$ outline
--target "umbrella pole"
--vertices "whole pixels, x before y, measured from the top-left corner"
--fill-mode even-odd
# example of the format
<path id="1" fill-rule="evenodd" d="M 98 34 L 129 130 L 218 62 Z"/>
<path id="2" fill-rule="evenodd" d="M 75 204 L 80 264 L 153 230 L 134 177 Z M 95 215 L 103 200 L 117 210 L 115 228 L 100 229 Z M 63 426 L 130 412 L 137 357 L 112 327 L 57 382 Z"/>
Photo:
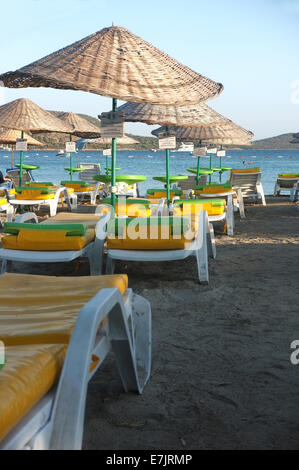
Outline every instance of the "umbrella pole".
<path id="1" fill-rule="evenodd" d="M 112 156 L 111 177 L 111 204 L 115 210 L 116 193 L 115 195 L 116 185 L 116 138 L 112 138 Z M 116 112 L 117 106 L 117 102 L 116 98 L 112 98 L 113 108 L 113 112 Z"/>
<path id="2" fill-rule="evenodd" d="M 210 170 L 212 170 L 212 154 L 210 154 Z M 209 176 L 209 183 L 211 183 L 211 173 Z"/>
<path id="3" fill-rule="evenodd" d="M 197 185 L 199 184 L 200 172 L 200 156 L 198 156 L 197 167 L 196 179 L 196 183 Z"/>
<path id="4" fill-rule="evenodd" d="M 14 153 L 14 149 L 12 144 L 12 167 L 13 169 L 13 165 Z"/>
<path id="5" fill-rule="evenodd" d="M 167 205 L 169 208 L 170 200 L 170 178 L 169 180 L 170 174 L 170 167 L 169 163 L 170 157 L 170 150 L 168 149 L 166 149 L 166 191 Z M 166 133 L 168 133 L 168 126 L 166 126 Z"/>
<path id="6" fill-rule="evenodd" d="M 70 152 L 70 179 L 72 182 L 73 172 L 72 157 L 72 152 Z M 70 142 L 72 142 L 72 134 L 70 134 Z"/>
<path id="7" fill-rule="evenodd" d="M 19 183 L 20 188 L 22 185 L 22 181 L 23 165 L 23 151 L 20 151 L 20 168 Z M 24 132 L 22 129 L 21 133 L 21 137 L 23 140 L 24 136 Z"/>
<path id="8" fill-rule="evenodd" d="M 222 170 L 221 172 L 222 166 L 222 157 L 220 154 L 220 166 L 219 164 L 220 168 L 219 177 L 219 181 L 221 184 L 222 178 Z M 220 147 L 220 150 L 222 150 L 222 144 Z"/>
<path id="9" fill-rule="evenodd" d="M 199 179 L 200 175 L 199 176 L 200 168 L 200 156 L 198 156 L 197 166 L 196 181 L 196 185 L 200 184 L 199 183 Z M 201 139 L 199 142 L 199 146 L 201 146 Z"/>

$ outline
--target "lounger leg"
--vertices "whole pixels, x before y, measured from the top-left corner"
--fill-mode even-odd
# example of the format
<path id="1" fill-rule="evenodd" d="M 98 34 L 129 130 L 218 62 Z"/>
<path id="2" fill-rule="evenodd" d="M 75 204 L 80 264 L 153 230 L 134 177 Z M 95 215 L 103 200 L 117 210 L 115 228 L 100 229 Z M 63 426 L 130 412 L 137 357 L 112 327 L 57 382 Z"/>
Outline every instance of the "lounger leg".
<path id="1" fill-rule="evenodd" d="M 228 198 L 227 207 L 226 219 L 227 225 L 227 235 L 229 236 L 233 236 L 234 226 L 234 214 L 233 210 L 232 201 L 230 197 Z"/>
<path id="2" fill-rule="evenodd" d="M 80 311 L 68 349 L 57 392 L 53 411 L 52 426 L 52 432 L 50 444 L 50 449 L 80 449 L 82 441 L 86 398 L 88 381 L 90 377 L 90 362 L 93 352 L 98 328 L 103 319 L 109 315 L 109 341 L 116 356 L 123 383 L 126 390 L 141 393 L 142 389 L 139 383 L 137 367 L 125 310 L 122 297 L 118 289 L 103 289 Z M 148 322 L 150 317 L 150 311 L 147 311 Z M 149 343 L 143 345 L 144 348 L 149 348 Z"/>
<path id="3" fill-rule="evenodd" d="M 263 188 L 261 184 L 258 184 L 257 187 L 258 193 L 259 193 L 262 200 L 262 204 L 265 206 L 266 206 L 266 202 L 264 194 Z"/>
<path id="4" fill-rule="evenodd" d="M 54 201 L 50 201 L 50 216 L 53 217 L 56 215 L 57 211 L 57 202 L 53 200 Z"/>
<path id="5" fill-rule="evenodd" d="M 102 274 L 103 264 L 103 259 L 104 241 L 96 239 L 94 242 L 92 249 L 91 249 L 87 252 L 87 256 L 89 261 L 90 269 L 90 275 L 98 275 Z"/>
<path id="6" fill-rule="evenodd" d="M 6 272 L 7 268 L 7 261 L 6 259 L 2 259 L 1 263 L 0 274 L 4 274 Z"/>
<path id="7" fill-rule="evenodd" d="M 14 213 L 14 207 L 11 205 L 7 208 L 6 213 L 6 221 L 8 222 L 12 222 L 13 217 Z"/>
<path id="8" fill-rule="evenodd" d="M 244 200 L 243 199 L 242 193 L 240 188 L 238 188 L 237 193 L 237 197 L 239 209 L 240 216 L 241 218 L 245 218 Z"/>
<path id="9" fill-rule="evenodd" d="M 207 234 L 207 240 L 208 256 L 214 259 L 216 259 L 216 244 L 215 240 L 214 229 L 212 223 L 209 223 L 208 218 L 207 220 L 207 230 L 206 228 Z"/>
<path id="10" fill-rule="evenodd" d="M 276 183 L 274 189 L 274 196 L 279 196 L 280 194 L 280 190 L 279 192 L 280 187 L 278 183 Z"/>
<path id="11" fill-rule="evenodd" d="M 205 222 L 200 225 L 199 226 L 199 230 L 201 226 L 202 228 L 202 243 L 200 247 L 196 250 L 195 251 L 194 255 L 195 253 L 197 263 L 198 275 L 199 282 L 203 284 L 208 284 L 209 280 L 208 267 L 208 259 L 207 236 L 207 223 L 204 221 Z M 206 213 L 206 219 L 208 218 Z"/>
<path id="12" fill-rule="evenodd" d="M 106 274 L 113 274 L 115 269 L 115 260 L 110 257 L 108 251 L 108 254 L 106 260 Z"/>

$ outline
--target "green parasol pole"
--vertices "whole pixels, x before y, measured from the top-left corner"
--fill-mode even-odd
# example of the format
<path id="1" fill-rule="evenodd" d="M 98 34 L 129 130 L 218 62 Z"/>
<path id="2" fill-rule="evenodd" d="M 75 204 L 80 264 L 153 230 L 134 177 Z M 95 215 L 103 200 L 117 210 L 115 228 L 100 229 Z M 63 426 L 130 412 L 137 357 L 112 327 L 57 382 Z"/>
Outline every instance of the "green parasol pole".
<path id="1" fill-rule="evenodd" d="M 222 180 L 222 170 L 221 172 L 222 166 L 222 155 L 220 155 L 220 165 L 219 180 L 220 184 Z M 221 143 L 220 150 L 222 150 L 222 145 Z"/>
<path id="2" fill-rule="evenodd" d="M 116 196 L 114 192 L 114 189 L 116 185 L 116 138 L 112 138 L 112 156 L 111 177 L 111 204 L 115 210 L 115 206 Z M 112 102 L 113 104 L 113 112 L 116 112 L 117 106 L 117 101 L 114 97 Z M 108 164 L 107 167 L 108 169 Z"/>
<path id="3" fill-rule="evenodd" d="M 169 180 L 170 174 L 170 163 L 169 165 L 170 158 L 170 150 L 168 149 L 166 149 L 166 189 L 167 205 L 169 208 L 170 200 L 170 178 Z M 168 126 L 166 126 L 166 132 L 168 135 Z"/>
<path id="4" fill-rule="evenodd" d="M 196 185 L 200 184 L 199 183 L 199 179 L 200 175 L 199 176 L 200 168 L 200 154 L 198 157 L 197 166 L 196 181 Z M 201 139 L 199 142 L 199 146 L 201 146 Z"/>
<path id="5" fill-rule="evenodd" d="M 210 152 L 210 170 L 212 170 L 212 155 Z M 209 176 L 209 183 L 211 183 L 211 173 Z"/>
<path id="6" fill-rule="evenodd" d="M 22 181 L 23 165 L 23 151 L 20 151 L 20 166 L 19 183 L 20 188 L 22 185 Z M 21 137 L 23 140 L 24 136 L 24 132 L 22 129 L 21 133 Z"/>
<path id="7" fill-rule="evenodd" d="M 70 179 L 72 182 L 73 172 L 73 167 L 72 156 L 72 152 L 70 152 Z M 70 142 L 72 142 L 72 134 L 70 134 Z"/>

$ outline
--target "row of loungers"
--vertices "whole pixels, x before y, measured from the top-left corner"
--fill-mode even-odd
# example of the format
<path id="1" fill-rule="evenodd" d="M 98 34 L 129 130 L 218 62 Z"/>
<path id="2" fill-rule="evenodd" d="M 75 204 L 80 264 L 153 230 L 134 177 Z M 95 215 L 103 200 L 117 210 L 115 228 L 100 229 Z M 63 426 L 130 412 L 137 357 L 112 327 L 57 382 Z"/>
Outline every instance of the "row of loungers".
<path id="1" fill-rule="evenodd" d="M 182 260 L 191 255 L 196 259 L 198 281 L 208 283 L 208 257 L 217 257 L 213 225 L 214 221 L 224 221 L 228 235 L 233 235 L 234 211 L 238 209 L 244 217 L 243 195 L 230 184 L 201 186 L 184 194 L 179 188 L 172 190 L 170 207 L 165 202 L 165 190 L 148 190 L 147 199 L 118 199 L 114 210 L 107 199 L 100 201 L 94 214 L 61 212 L 39 223 L 34 212 L 21 214 L 13 222 L 5 222 L 0 257 L 1 261 L 0 358 L 0 449 L 80 449 L 82 444 L 85 406 L 88 382 L 102 364 L 109 351 L 113 350 L 124 390 L 141 393 L 150 376 L 151 364 L 151 308 L 147 300 L 128 289 L 127 275 L 113 275 L 115 260 L 138 261 L 159 261 Z M 90 265 L 90 277 L 58 277 L 7 273 L 7 261 L 56 263 L 71 261 L 80 257 L 87 257 Z M 65 183 L 63 196 L 72 208 L 69 189 Z M 5 364 L 1 369 L 1 345 L 5 354 Z M 41 197 L 44 186 L 37 182 Z M 106 276 L 101 275 L 106 263 Z"/>

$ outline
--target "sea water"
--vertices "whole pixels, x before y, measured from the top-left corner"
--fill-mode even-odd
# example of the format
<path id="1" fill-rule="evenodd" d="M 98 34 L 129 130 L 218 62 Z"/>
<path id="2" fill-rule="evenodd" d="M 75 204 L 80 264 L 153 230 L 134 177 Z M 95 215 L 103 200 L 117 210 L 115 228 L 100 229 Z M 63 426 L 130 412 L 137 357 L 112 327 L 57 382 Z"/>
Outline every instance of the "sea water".
<path id="1" fill-rule="evenodd" d="M 274 184 L 279 173 L 289 173 L 294 172 L 299 173 L 299 150 L 251 150 L 236 150 L 226 151 L 226 157 L 222 157 L 222 166 L 237 169 L 260 167 L 262 174 L 262 184 L 266 195 L 273 194 Z M 139 185 L 140 193 L 144 196 L 147 188 L 156 187 L 163 187 L 163 184 L 152 179 L 153 176 L 165 176 L 165 151 L 144 151 L 122 150 L 117 152 L 117 167 L 121 168 L 118 174 L 143 175 L 148 179 Z M 69 174 L 64 168 L 69 167 L 69 157 L 56 156 L 58 151 L 38 151 L 24 152 L 24 164 L 33 165 L 38 165 L 40 168 L 32 172 L 34 179 L 38 181 L 51 181 L 58 184 L 63 180 L 69 179 Z M 190 167 L 196 167 L 198 158 L 193 156 L 188 152 L 174 152 L 170 151 L 170 175 L 191 175 L 186 170 Z M 86 150 L 73 154 L 73 166 L 77 167 L 78 163 L 100 163 L 103 172 L 105 174 L 106 160 L 101 151 L 90 151 Z M 4 176 L 7 169 L 12 167 L 12 153 L 1 149 L 0 154 L 0 169 Z M 201 157 L 201 168 L 209 167 L 209 158 Z M 213 156 L 212 167 L 219 167 L 219 158 Z M 19 163 L 19 152 L 14 152 L 13 163 Z M 229 179 L 229 172 L 223 172 L 222 177 L 222 183 Z M 212 175 L 212 181 L 216 182 L 220 180 L 217 172 Z M 79 175 L 75 174 L 72 179 L 79 179 Z M 111 167 L 111 157 L 108 157 L 109 165 Z"/>

